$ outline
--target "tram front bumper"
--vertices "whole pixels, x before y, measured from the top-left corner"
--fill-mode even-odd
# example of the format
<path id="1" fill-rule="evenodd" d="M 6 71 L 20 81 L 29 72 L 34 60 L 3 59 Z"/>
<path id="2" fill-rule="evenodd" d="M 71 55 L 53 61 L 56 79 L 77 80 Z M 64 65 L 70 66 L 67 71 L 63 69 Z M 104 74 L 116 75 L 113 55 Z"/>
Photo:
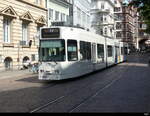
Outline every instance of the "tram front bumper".
<path id="1" fill-rule="evenodd" d="M 39 73 L 39 80 L 61 80 L 61 77 L 63 77 L 59 74 L 48 74 L 44 75 L 46 74 L 42 74 L 40 75 Z"/>

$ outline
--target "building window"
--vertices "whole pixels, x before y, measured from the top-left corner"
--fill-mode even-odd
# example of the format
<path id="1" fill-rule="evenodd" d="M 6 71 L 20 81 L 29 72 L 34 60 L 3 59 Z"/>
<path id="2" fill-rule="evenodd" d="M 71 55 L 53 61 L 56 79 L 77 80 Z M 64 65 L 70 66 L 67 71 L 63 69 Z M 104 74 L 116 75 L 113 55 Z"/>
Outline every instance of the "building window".
<path id="1" fill-rule="evenodd" d="M 90 16 L 87 16 L 87 24 L 90 24 Z"/>
<path id="2" fill-rule="evenodd" d="M 67 42 L 68 46 L 67 44 L 68 48 L 68 61 L 77 61 L 78 59 L 78 55 L 77 42 L 76 40 L 68 40 Z"/>
<path id="3" fill-rule="evenodd" d="M 40 5 L 42 4 L 42 0 L 35 0 L 35 4 Z"/>
<path id="4" fill-rule="evenodd" d="M 10 43 L 10 39 L 11 35 L 10 37 L 11 33 L 11 19 L 5 18 L 4 17 L 3 28 L 4 32 L 3 30 L 4 39 L 4 43 Z"/>
<path id="5" fill-rule="evenodd" d="M 22 26 L 22 37 L 23 45 L 27 45 L 28 37 L 28 24 L 27 23 L 23 23 Z"/>
<path id="6" fill-rule="evenodd" d="M 85 23 L 86 19 L 86 15 L 83 11 L 82 13 L 83 19 L 83 23 Z"/>
<path id="7" fill-rule="evenodd" d="M 49 19 L 52 20 L 53 20 L 53 9 L 50 9 L 49 7 Z"/>
<path id="8" fill-rule="evenodd" d="M 32 61 L 35 61 L 35 54 L 32 54 L 31 57 Z"/>
<path id="9" fill-rule="evenodd" d="M 122 32 L 116 32 L 116 38 L 119 38 L 119 40 L 122 36 Z"/>
<path id="10" fill-rule="evenodd" d="M 70 19 L 68 15 L 66 15 L 66 21 L 69 22 L 70 22 Z"/>
<path id="11" fill-rule="evenodd" d="M 49 1 L 45 0 L 45 7 L 48 8 L 48 2 Z"/>
<path id="12" fill-rule="evenodd" d="M 117 12 L 121 11 L 121 8 L 120 7 L 116 7 L 115 6 L 114 11 Z"/>
<path id="13" fill-rule="evenodd" d="M 125 48 L 121 47 L 121 55 L 124 55 L 124 49 Z"/>
<path id="14" fill-rule="evenodd" d="M 101 9 L 102 9 L 106 8 L 104 7 L 104 3 L 101 3 Z"/>
<path id="15" fill-rule="evenodd" d="M 116 24 L 116 29 L 122 29 L 122 23 L 118 22 Z"/>
<path id="16" fill-rule="evenodd" d="M 105 35 L 107 35 L 107 28 L 105 28 Z"/>
<path id="17" fill-rule="evenodd" d="M 89 42 L 85 42 L 81 41 L 80 44 L 80 59 L 83 60 L 91 60 L 91 43 Z"/>
<path id="18" fill-rule="evenodd" d="M 103 35 L 103 29 L 100 29 L 100 34 Z"/>
<path id="19" fill-rule="evenodd" d="M 103 22 L 103 15 L 100 16 L 100 21 Z"/>
<path id="20" fill-rule="evenodd" d="M 35 0 L 35 4 L 38 4 L 38 0 Z"/>
<path id="21" fill-rule="evenodd" d="M 81 25 L 81 11 L 78 7 L 77 9 L 77 13 L 78 21 L 77 19 L 79 25 L 80 23 Z"/>
<path id="22" fill-rule="evenodd" d="M 139 36 L 144 36 L 144 32 L 142 31 L 140 31 L 139 34 Z"/>
<path id="23" fill-rule="evenodd" d="M 34 45 L 40 46 L 39 45 L 40 33 L 40 28 L 43 27 L 38 25 L 37 28 L 37 33 L 36 37 L 34 41 Z"/>
<path id="24" fill-rule="evenodd" d="M 65 21 L 65 14 L 63 13 L 61 13 L 61 21 Z"/>
<path id="25" fill-rule="evenodd" d="M 57 11 L 55 11 L 55 20 L 58 21 L 59 21 L 59 14 L 61 14 Z"/>
<path id="26" fill-rule="evenodd" d="M 105 23 L 107 21 L 107 17 L 105 15 L 104 19 Z"/>

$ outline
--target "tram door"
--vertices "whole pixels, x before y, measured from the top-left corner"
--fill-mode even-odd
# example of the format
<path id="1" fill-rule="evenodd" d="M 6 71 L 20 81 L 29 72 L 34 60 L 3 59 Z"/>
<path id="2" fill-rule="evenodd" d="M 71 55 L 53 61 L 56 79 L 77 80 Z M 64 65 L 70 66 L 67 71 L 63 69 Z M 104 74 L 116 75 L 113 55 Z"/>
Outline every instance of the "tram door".
<path id="1" fill-rule="evenodd" d="M 117 65 L 118 61 L 118 50 L 116 45 L 115 47 L 115 62 Z"/>
<path id="2" fill-rule="evenodd" d="M 96 57 L 96 44 L 94 42 L 92 45 L 92 62 L 95 63 L 97 62 Z"/>
<path id="3" fill-rule="evenodd" d="M 118 63 L 120 59 L 119 58 L 120 54 L 119 53 L 119 46 L 115 46 L 115 63 Z"/>

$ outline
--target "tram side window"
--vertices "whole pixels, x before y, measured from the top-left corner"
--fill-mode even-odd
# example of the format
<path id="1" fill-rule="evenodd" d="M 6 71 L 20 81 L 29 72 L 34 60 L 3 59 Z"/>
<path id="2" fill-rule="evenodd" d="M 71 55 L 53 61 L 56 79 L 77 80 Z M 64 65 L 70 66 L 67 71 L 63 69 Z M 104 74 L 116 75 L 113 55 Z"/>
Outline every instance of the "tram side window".
<path id="1" fill-rule="evenodd" d="M 100 44 L 97 44 L 97 54 L 99 59 L 103 59 L 101 60 L 104 61 L 104 45 Z"/>
<path id="2" fill-rule="evenodd" d="M 124 47 L 124 54 L 127 55 L 128 53 L 128 48 L 126 47 Z"/>
<path id="3" fill-rule="evenodd" d="M 90 42 L 86 42 L 80 41 L 80 58 L 82 61 L 85 60 L 91 60 L 91 43 Z"/>
<path id="4" fill-rule="evenodd" d="M 69 40 L 67 41 L 68 49 L 68 61 L 77 61 L 78 59 L 77 45 L 77 41 L 75 40 Z"/>
<path id="5" fill-rule="evenodd" d="M 113 47 L 111 46 L 107 46 L 108 52 L 108 57 L 112 57 L 113 55 Z"/>
<path id="6" fill-rule="evenodd" d="M 87 60 L 91 60 L 91 43 L 90 42 L 86 42 L 86 52 L 87 58 L 86 56 Z"/>

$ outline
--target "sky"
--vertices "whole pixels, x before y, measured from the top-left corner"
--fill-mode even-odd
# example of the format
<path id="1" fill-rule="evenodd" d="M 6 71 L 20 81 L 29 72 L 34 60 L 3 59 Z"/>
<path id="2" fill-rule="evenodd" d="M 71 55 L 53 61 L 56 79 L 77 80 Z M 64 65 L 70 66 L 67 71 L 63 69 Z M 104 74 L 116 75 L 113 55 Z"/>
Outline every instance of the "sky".
<path id="1" fill-rule="evenodd" d="M 91 2 L 91 0 L 87 0 L 90 2 Z"/>

